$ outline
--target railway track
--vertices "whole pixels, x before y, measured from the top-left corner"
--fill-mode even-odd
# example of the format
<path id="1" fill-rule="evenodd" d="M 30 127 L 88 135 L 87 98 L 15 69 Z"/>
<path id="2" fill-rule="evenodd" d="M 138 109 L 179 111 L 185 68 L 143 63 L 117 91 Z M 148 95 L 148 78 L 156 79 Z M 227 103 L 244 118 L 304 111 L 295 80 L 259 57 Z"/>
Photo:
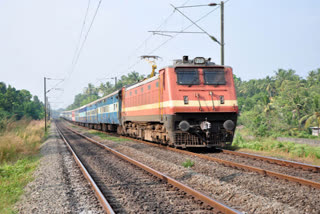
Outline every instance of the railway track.
<path id="1" fill-rule="evenodd" d="M 115 150 L 73 130 L 67 129 L 57 124 L 61 136 L 68 146 L 85 176 L 91 184 L 99 200 L 108 213 L 133 213 L 156 212 L 182 212 L 213 213 L 240 213 L 240 212 L 225 205 L 185 185 L 180 182 L 157 171 Z"/>
<path id="2" fill-rule="evenodd" d="M 192 156 L 219 163 L 220 164 L 231 167 L 255 172 L 260 174 L 278 178 L 279 179 L 283 179 L 289 181 L 298 183 L 302 185 L 306 185 L 315 188 L 320 189 L 320 175 L 319 177 L 320 167 L 318 166 L 310 165 L 301 163 L 273 158 L 250 154 L 231 151 L 229 150 L 222 150 L 222 153 L 229 155 L 237 156 L 245 158 L 249 158 L 255 160 L 260 160 L 268 164 L 277 165 L 283 167 L 282 169 L 278 169 L 278 171 L 274 171 L 266 168 L 275 168 L 268 166 L 270 167 L 263 166 L 263 168 L 251 165 L 256 165 L 252 163 L 250 165 L 241 163 L 241 161 L 236 162 L 227 158 L 219 158 L 215 157 L 220 155 L 218 154 L 206 154 L 196 153 L 184 150 L 174 148 L 144 141 L 143 140 L 135 139 L 128 137 L 120 136 L 121 138 L 125 138 L 134 141 L 146 144 L 168 150 Z M 294 169 L 302 170 L 306 173 L 312 173 L 305 176 L 303 172 L 296 173 Z M 283 170 L 284 167 L 287 170 Z M 300 176 L 296 176 L 297 173 Z M 281 172 L 286 172 L 286 174 Z"/>
<path id="3" fill-rule="evenodd" d="M 269 163 L 273 163 L 281 166 L 285 166 L 294 168 L 301 169 L 308 171 L 314 172 L 316 173 L 320 173 L 320 166 L 313 165 L 301 163 L 293 161 L 284 160 L 271 157 L 267 157 L 258 155 L 241 152 L 238 152 L 229 150 L 221 149 L 222 152 L 226 154 L 230 154 L 232 155 L 244 157 L 249 158 L 256 160 L 260 160 L 265 161 Z"/>

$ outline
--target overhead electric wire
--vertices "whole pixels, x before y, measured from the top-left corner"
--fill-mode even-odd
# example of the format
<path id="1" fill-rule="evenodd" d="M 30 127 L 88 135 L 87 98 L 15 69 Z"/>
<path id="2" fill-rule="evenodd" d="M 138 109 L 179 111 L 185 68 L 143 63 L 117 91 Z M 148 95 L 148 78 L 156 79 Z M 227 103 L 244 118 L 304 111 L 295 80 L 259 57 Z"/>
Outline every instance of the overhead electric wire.
<path id="1" fill-rule="evenodd" d="M 134 53 L 140 49 L 142 47 L 143 47 L 144 44 L 154 36 L 152 34 L 150 35 L 131 53 Z M 162 26 L 166 24 L 167 22 L 172 16 L 175 12 L 174 10 L 173 12 L 168 15 L 170 16 L 167 16 L 164 20 L 156 29 L 157 30 L 159 30 Z M 188 0 L 182 4 L 182 6 L 186 5 L 190 0 Z"/>
<path id="2" fill-rule="evenodd" d="M 75 59 L 76 56 L 78 52 L 82 36 L 84 28 L 86 23 L 86 18 L 87 20 L 88 13 L 90 6 L 91 0 L 88 0 L 88 3 L 84 18 L 80 33 L 76 48 L 74 54 L 73 53 L 72 66 L 73 66 Z"/>
<path id="3" fill-rule="evenodd" d="M 188 29 L 194 25 L 194 23 L 198 23 L 199 22 L 208 16 L 215 11 L 220 8 L 220 4 L 217 8 L 216 6 L 215 8 L 204 15 L 189 25 L 181 30 L 181 31 L 175 34 L 174 35 L 163 42 L 155 48 L 152 51 L 148 52 L 148 55 L 152 54 L 159 49 L 165 45 L 170 41 L 173 39 L 182 32 Z M 128 69 L 130 69 L 132 68 L 140 62 L 142 60 L 137 60 L 137 61 L 128 67 Z M 226 0 L 225 3 L 226 3 L 231 0 Z M 175 11 L 174 9 L 173 13 L 171 13 L 172 15 Z M 186 4 L 188 1 L 185 3 Z M 157 30 L 159 30 L 158 28 Z M 151 36 L 153 36 L 152 34 Z"/>
<path id="4" fill-rule="evenodd" d="M 130 55 L 128 58 L 129 59 L 139 50 L 153 37 L 153 34 L 150 35 L 141 43 L 140 44 Z M 165 25 L 175 12 L 176 11 L 172 11 L 164 20 L 156 29 L 157 30 L 158 30 Z M 139 60 L 135 61 L 135 63 L 131 65 L 124 71 L 119 73 L 120 74 L 122 74 L 126 72 L 136 65 L 140 62 L 141 62 L 140 58 Z M 188 0 L 186 1 L 181 5 L 183 6 L 187 4 L 190 0 Z"/>
<path id="5" fill-rule="evenodd" d="M 85 44 L 91 29 L 95 20 L 97 14 L 99 10 L 102 0 L 99 0 L 99 2 L 96 9 L 93 17 L 90 24 L 88 29 L 85 35 L 83 42 L 82 42 L 77 55 L 73 64 L 71 70 L 67 79 L 69 78 L 74 71 L 75 69 L 81 54 L 84 46 Z"/>
<path id="6" fill-rule="evenodd" d="M 215 11 L 220 8 L 220 4 L 219 6 L 210 11 L 203 16 L 201 17 L 197 20 L 192 23 L 182 30 L 180 31 L 182 32 L 188 29 L 194 25 L 194 23 L 197 23 L 201 21 L 201 20 L 205 18 L 209 15 Z M 153 53 L 159 49 L 171 40 L 175 38 L 178 34 L 179 36 L 179 32 L 173 35 L 173 36 L 169 38 L 154 49 L 150 52 L 147 54 L 151 54 Z M 225 3 L 226 3 L 231 0 L 226 0 Z"/>
<path id="7" fill-rule="evenodd" d="M 81 54 L 84 46 L 89 34 L 95 20 L 97 14 L 99 10 L 102 0 L 99 0 L 98 4 L 94 13 L 94 15 L 91 21 L 88 29 L 86 33 L 83 41 L 81 42 L 81 40 L 84 30 L 87 20 L 89 12 L 91 1 L 92 0 L 88 0 L 88 3 L 84 18 L 80 33 L 80 34 L 76 48 L 72 59 L 71 68 L 69 74 L 68 72 L 65 79 L 64 80 L 65 85 L 66 83 L 66 82 L 70 77 L 74 71 L 75 69 Z M 80 49 L 79 47 L 80 43 L 81 43 Z"/>

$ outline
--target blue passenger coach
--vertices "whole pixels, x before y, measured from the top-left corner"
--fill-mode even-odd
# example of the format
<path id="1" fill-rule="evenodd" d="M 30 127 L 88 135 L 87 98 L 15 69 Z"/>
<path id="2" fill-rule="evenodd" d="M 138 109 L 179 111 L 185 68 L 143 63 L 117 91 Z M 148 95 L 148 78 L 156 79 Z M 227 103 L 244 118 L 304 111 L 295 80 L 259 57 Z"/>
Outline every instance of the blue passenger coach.
<path id="1" fill-rule="evenodd" d="M 108 95 L 86 105 L 71 111 L 66 111 L 61 114 L 62 117 L 70 121 L 72 121 L 80 125 L 83 125 L 87 127 L 92 128 L 99 129 L 105 131 L 116 131 L 117 127 L 120 124 L 121 108 L 120 90 L 112 93 Z"/>
<path id="2" fill-rule="evenodd" d="M 113 93 L 98 100 L 97 101 L 97 108 L 98 121 L 99 123 L 114 124 L 119 124 L 119 113 L 121 109 L 121 102 L 118 101 L 120 100 L 119 98 L 118 91 Z"/>

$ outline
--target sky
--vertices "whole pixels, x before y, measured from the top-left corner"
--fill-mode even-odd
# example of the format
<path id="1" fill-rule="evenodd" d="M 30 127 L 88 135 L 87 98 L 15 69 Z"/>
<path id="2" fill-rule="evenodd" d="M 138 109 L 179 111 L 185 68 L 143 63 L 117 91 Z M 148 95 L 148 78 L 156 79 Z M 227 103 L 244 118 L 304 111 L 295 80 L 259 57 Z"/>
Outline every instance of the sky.
<path id="1" fill-rule="evenodd" d="M 47 89 L 53 88 L 60 81 L 52 79 L 65 79 L 62 83 L 57 86 L 60 90 L 51 90 L 48 95 L 52 108 L 66 107 L 73 102 L 75 95 L 82 92 L 84 87 L 91 83 L 98 85 L 102 82 L 113 81 L 111 77 L 119 77 L 132 71 L 148 75 L 151 71 L 151 66 L 145 61 L 138 59 L 142 55 L 156 55 L 162 58 L 156 62 L 159 68 L 172 64 L 172 59 L 179 59 L 184 55 L 189 55 L 191 59 L 198 56 L 211 57 L 213 62 L 220 63 L 220 46 L 204 34 L 179 34 L 174 37 L 155 35 L 147 31 L 154 30 L 169 30 L 180 31 L 192 23 L 172 8 L 173 6 L 206 4 L 219 1 L 197 0 L 170 0 L 152 1 L 148 0 L 126 1 L 113 1 L 101 0 L 101 4 L 78 60 L 73 68 L 72 63 L 79 39 L 83 41 L 100 0 L 90 0 L 90 4 L 83 34 L 81 39 L 80 34 L 89 0 L 0 0 L 0 81 L 13 86 L 18 89 L 26 89 L 43 100 L 43 77 L 53 78 L 47 81 Z M 257 79 L 272 76 L 277 69 L 294 69 L 299 76 L 306 77 L 309 71 L 320 68 L 320 1 L 316 0 L 303 1 L 291 0 L 240 0 L 230 0 L 225 3 L 225 64 L 232 67 L 235 74 L 243 80 Z M 197 20 L 212 10 L 217 9 L 197 23 L 220 41 L 220 7 L 198 7 L 180 9 L 193 20 Z M 196 26 L 192 26 L 186 31 L 200 31 Z"/>

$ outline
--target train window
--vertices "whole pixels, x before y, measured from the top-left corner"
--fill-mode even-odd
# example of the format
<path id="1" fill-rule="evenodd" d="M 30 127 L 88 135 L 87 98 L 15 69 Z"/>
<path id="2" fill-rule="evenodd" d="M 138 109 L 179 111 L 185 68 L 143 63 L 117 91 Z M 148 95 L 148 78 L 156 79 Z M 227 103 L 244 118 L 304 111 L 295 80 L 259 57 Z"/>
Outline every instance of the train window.
<path id="1" fill-rule="evenodd" d="M 135 90 L 135 94 L 137 94 L 137 90 Z"/>
<path id="2" fill-rule="evenodd" d="M 148 90 L 151 90 L 151 85 L 148 85 Z"/>
<path id="3" fill-rule="evenodd" d="M 141 88 L 141 92 L 143 92 L 143 88 Z"/>
<path id="4" fill-rule="evenodd" d="M 132 93 L 130 90 L 130 95 L 131 97 Z"/>
<path id="5" fill-rule="evenodd" d="M 183 68 L 178 68 L 176 69 L 177 77 L 177 83 L 180 85 L 199 85 L 200 83 L 199 78 L 199 74 L 197 69 Z"/>
<path id="6" fill-rule="evenodd" d="M 225 75 L 224 69 L 218 68 L 212 68 L 210 69 L 204 69 L 204 83 L 207 85 L 224 85 L 226 84 Z"/>
<path id="7" fill-rule="evenodd" d="M 156 87 L 159 87 L 159 82 L 156 82 Z"/>

